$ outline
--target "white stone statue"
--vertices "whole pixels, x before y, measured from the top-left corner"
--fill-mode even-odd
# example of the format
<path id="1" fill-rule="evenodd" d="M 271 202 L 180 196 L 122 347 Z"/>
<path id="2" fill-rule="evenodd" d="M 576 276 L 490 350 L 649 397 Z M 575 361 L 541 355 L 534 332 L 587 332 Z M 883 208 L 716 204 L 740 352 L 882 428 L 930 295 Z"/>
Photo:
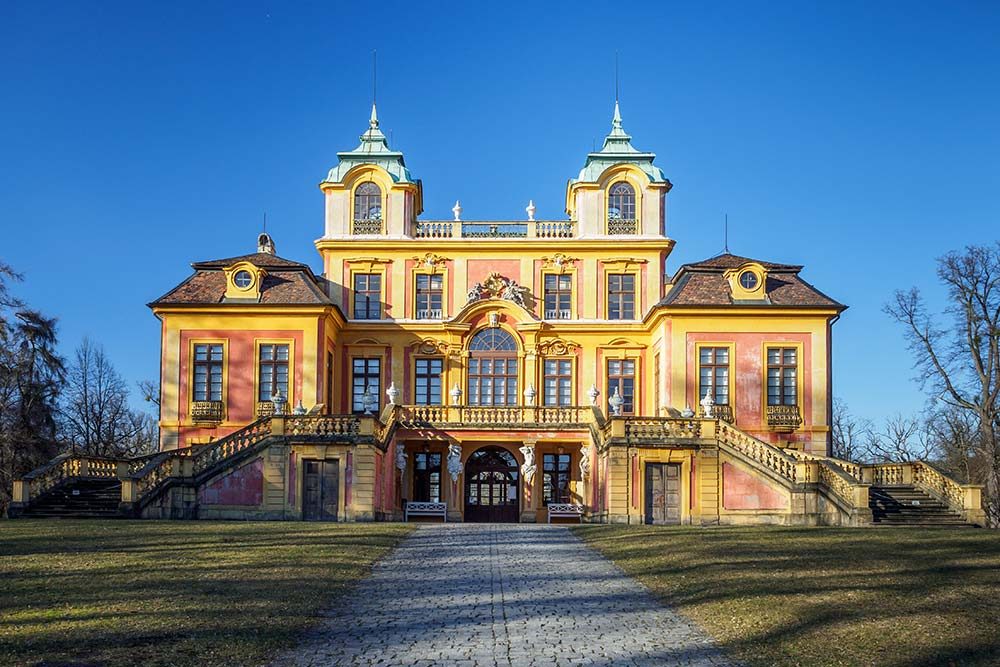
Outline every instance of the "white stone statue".
<path id="1" fill-rule="evenodd" d="M 624 399 L 621 395 L 618 387 L 616 385 L 613 395 L 608 400 L 613 416 L 621 416 L 624 403 Z"/>
<path id="2" fill-rule="evenodd" d="M 462 471 L 462 466 L 461 457 L 462 453 L 461 446 L 457 444 L 450 444 L 448 448 L 447 465 L 449 473 L 453 482 L 457 482 L 458 478 Z"/>
<path id="3" fill-rule="evenodd" d="M 394 382 L 392 382 L 386 392 L 388 399 L 390 405 L 395 405 L 400 392 L 395 386 Z"/>
<path id="4" fill-rule="evenodd" d="M 504 299 L 515 303 L 523 307 L 524 305 L 523 295 L 520 287 L 516 281 L 510 280 L 503 289 L 501 296 Z"/>
<path id="5" fill-rule="evenodd" d="M 589 479 L 591 469 L 590 454 L 590 448 L 586 445 L 582 445 L 580 451 L 581 459 L 580 457 L 579 467 L 581 475 L 581 479 Z"/>
<path id="6" fill-rule="evenodd" d="M 535 446 L 530 444 L 526 444 L 519 449 L 524 458 L 524 462 L 521 467 L 521 471 L 527 486 L 531 486 L 535 472 L 537 471 L 537 467 L 535 463 Z"/>
<path id="7" fill-rule="evenodd" d="M 407 465 L 407 456 L 405 448 L 403 444 L 397 442 L 396 447 L 396 466 L 400 473 L 404 473 Z"/>
<path id="8" fill-rule="evenodd" d="M 713 385 L 710 376 L 709 382 L 706 388 L 705 396 L 700 402 L 703 412 L 704 418 L 711 419 L 713 418 L 714 399 L 713 398 Z"/>
<path id="9" fill-rule="evenodd" d="M 483 286 L 481 282 L 477 282 L 470 289 L 467 294 L 467 305 L 474 302 L 479 301 L 482 297 Z"/>
<path id="10" fill-rule="evenodd" d="M 452 211 L 454 215 L 454 222 L 461 222 L 461 216 L 463 209 L 461 205 L 459 200 L 456 200 L 455 206 L 453 207 Z"/>
<path id="11" fill-rule="evenodd" d="M 533 202 L 533 200 L 529 200 L 529 203 L 525 210 L 526 210 L 528 217 L 528 221 L 533 221 L 535 220 L 534 216 L 536 211 L 536 208 Z"/>
<path id="12" fill-rule="evenodd" d="M 591 405 L 597 405 L 597 400 L 601 392 L 599 390 L 596 386 L 596 384 L 592 384 L 591 388 L 587 391 L 587 395 L 591 402 Z"/>

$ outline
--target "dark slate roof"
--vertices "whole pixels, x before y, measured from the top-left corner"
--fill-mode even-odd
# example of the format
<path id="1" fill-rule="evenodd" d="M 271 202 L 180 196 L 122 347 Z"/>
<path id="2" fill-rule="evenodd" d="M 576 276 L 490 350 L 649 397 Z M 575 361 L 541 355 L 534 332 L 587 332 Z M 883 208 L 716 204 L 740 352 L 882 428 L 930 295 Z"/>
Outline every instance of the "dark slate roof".
<path id="1" fill-rule="evenodd" d="M 305 264 L 285 259 L 269 253 L 253 253 L 245 255 L 229 258 L 197 262 L 191 265 L 195 269 L 223 268 L 243 261 L 247 261 L 261 268 L 295 268 L 306 269 L 309 267 Z"/>
<path id="2" fill-rule="evenodd" d="M 148 305 L 152 306 L 173 305 L 205 305 L 225 303 L 226 280 L 223 268 L 241 261 L 247 261 L 266 270 L 259 301 L 253 302 L 268 305 L 328 305 L 332 303 L 324 290 L 325 280 L 315 276 L 307 265 L 264 253 L 256 253 L 232 258 L 193 263 L 195 273 L 164 295 Z M 239 301 L 244 305 L 248 301 Z"/>
<path id="3" fill-rule="evenodd" d="M 842 310 L 846 307 L 818 290 L 799 276 L 802 266 L 772 263 L 726 253 L 700 262 L 683 265 L 674 276 L 671 289 L 658 305 L 663 306 L 713 306 L 746 305 L 770 307 L 822 307 Z M 729 283 L 723 275 L 727 270 L 739 267 L 748 262 L 758 263 L 767 270 L 768 276 L 765 285 L 767 301 L 747 303 L 733 301 Z"/>

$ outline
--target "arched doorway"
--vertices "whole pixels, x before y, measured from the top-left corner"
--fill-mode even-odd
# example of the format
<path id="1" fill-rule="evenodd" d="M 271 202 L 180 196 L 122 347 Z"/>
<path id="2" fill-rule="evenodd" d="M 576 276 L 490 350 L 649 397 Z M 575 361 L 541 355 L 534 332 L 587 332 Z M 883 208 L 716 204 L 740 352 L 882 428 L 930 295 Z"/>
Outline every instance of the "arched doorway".
<path id="1" fill-rule="evenodd" d="M 485 447 L 474 452 L 465 463 L 465 507 L 464 520 L 470 522 L 519 522 L 519 471 L 516 459 L 509 451 L 499 447 Z"/>

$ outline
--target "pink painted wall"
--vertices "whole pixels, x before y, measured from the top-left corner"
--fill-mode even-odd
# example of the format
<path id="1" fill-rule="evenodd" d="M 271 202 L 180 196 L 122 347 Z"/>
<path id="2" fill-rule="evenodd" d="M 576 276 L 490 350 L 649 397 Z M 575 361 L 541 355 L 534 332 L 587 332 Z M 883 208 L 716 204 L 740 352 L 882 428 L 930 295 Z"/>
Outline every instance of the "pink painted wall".
<path id="1" fill-rule="evenodd" d="M 725 509 L 736 510 L 787 509 L 789 500 L 783 494 L 775 490 L 768 484 L 745 471 L 725 461 L 722 468 L 723 482 L 723 505 Z"/>
<path id="2" fill-rule="evenodd" d="M 258 459 L 235 470 L 229 474 L 199 489 L 198 496 L 199 503 L 207 505 L 225 505 L 258 506 L 263 502 L 263 459 Z"/>
<path id="3" fill-rule="evenodd" d="M 179 403 L 179 412 L 182 420 L 188 420 L 189 398 L 191 390 L 191 341 L 201 339 L 227 341 L 227 364 L 224 379 L 224 396 L 227 402 L 225 416 L 227 422 L 249 423 L 256 419 L 255 409 L 256 405 L 255 386 L 257 367 L 255 340 L 260 339 L 290 339 L 294 341 L 292 366 L 293 380 L 293 401 L 301 397 L 307 404 L 311 397 L 302 397 L 303 376 L 304 333 L 300 330 L 183 330 L 181 334 L 180 363 L 177 372 Z M 208 436 L 218 439 L 239 428 L 181 427 L 178 446 L 187 446 L 192 439 Z"/>
<path id="4" fill-rule="evenodd" d="M 466 289 L 478 282 L 483 282 L 490 273 L 497 272 L 502 276 L 517 281 L 520 285 L 525 283 L 520 273 L 520 260 L 470 259 L 467 263 L 467 284 Z"/>
<path id="5" fill-rule="evenodd" d="M 735 343 L 735 353 L 730 365 L 735 379 L 734 395 L 729 398 L 736 410 L 737 424 L 752 429 L 764 422 L 763 405 L 766 399 L 764 382 L 765 344 L 798 343 L 802 344 L 802 357 L 799 361 L 800 370 L 799 375 L 803 397 L 802 414 L 804 427 L 812 426 L 812 357 L 811 336 L 807 333 L 794 334 L 778 333 L 730 333 L 709 332 L 687 334 L 686 345 L 687 374 L 686 393 L 687 404 L 693 407 L 699 405 L 696 343 Z"/>

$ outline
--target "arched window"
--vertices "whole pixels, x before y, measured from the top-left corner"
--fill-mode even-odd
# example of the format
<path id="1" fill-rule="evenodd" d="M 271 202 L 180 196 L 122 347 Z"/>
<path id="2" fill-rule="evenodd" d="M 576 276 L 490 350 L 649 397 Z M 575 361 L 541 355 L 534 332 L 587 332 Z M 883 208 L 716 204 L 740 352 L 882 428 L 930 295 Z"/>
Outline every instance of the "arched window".
<path id="1" fill-rule="evenodd" d="M 494 327 L 481 330 L 474 335 L 469 343 L 470 355 L 468 362 L 467 403 L 473 406 L 511 406 L 517 404 L 518 369 L 517 344 L 512 335 L 501 328 Z"/>
<path id="2" fill-rule="evenodd" d="M 511 334 L 499 327 L 484 329 L 476 333 L 470 341 L 469 349 L 473 351 L 517 351 L 517 346 L 516 342 Z"/>
<path id="3" fill-rule="evenodd" d="M 359 185 L 355 190 L 354 201 L 354 208 L 352 234 L 382 234 L 382 193 L 378 185 L 373 182 L 369 181 Z"/>
<path id="4" fill-rule="evenodd" d="M 635 201 L 635 192 L 632 186 L 625 182 L 618 182 L 612 186 L 609 192 L 608 203 L 608 221 L 617 219 L 630 220 L 636 220 Z"/>

